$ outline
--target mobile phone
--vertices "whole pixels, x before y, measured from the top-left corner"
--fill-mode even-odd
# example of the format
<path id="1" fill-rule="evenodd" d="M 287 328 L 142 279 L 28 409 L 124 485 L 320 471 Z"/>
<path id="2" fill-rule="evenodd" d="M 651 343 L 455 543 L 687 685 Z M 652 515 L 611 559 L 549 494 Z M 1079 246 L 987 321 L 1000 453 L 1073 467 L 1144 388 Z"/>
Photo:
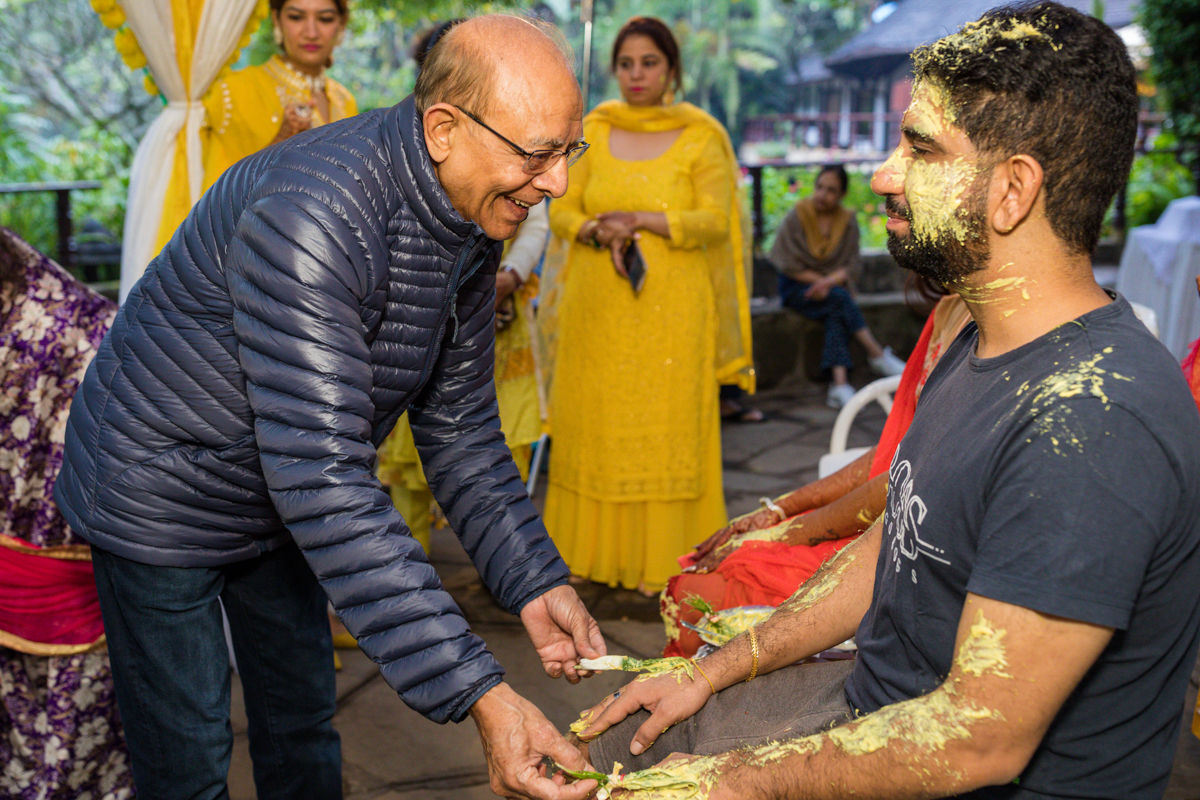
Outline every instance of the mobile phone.
<path id="1" fill-rule="evenodd" d="M 624 251 L 623 264 L 628 275 L 629 280 L 635 294 L 640 293 L 645 282 L 647 269 L 643 256 L 636 240 L 631 240 Z"/>

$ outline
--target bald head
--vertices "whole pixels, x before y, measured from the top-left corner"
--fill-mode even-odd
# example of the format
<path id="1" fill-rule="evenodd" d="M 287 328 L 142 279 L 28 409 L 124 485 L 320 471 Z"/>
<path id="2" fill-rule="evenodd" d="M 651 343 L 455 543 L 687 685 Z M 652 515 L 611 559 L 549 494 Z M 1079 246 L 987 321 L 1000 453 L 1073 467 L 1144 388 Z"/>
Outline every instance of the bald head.
<path id="1" fill-rule="evenodd" d="M 442 36 L 428 54 L 415 87 L 415 104 L 419 115 L 436 103 L 447 103 L 467 108 L 479 115 L 489 115 L 500 95 L 507 102 L 517 95 L 523 99 L 535 92 L 538 85 L 570 83 L 578 91 L 573 69 L 573 59 L 565 39 L 557 29 L 540 21 L 509 15 L 498 14 L 481 16 L 463 21 Z"/>

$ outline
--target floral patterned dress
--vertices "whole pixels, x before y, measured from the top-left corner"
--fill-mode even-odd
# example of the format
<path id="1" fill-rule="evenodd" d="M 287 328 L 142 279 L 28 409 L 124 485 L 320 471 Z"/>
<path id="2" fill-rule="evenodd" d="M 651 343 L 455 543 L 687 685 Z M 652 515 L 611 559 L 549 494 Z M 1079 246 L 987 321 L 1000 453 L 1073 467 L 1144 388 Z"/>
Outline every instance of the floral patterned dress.
<path id="1" fill-rule="evenodd" d="M 61 465 L 63 438 L 70 401 L 99 342 L 112 323 L 116 305 L 93 292 L 6 229 L 0 230 L 25 265 L 25 289 L 19 293 L 4 290 L 0 311 L 0 546 L 87 562 L 88 547 L 71 533 L 51 500 L 54 481 Z M 122 800 L 135 794 L 103 639 L 86 647 L 41 646 L 0 630 L 0 797 L 26 800 Z M 14 581 L 0 561 L 0 583 L 12 586 Z"/>

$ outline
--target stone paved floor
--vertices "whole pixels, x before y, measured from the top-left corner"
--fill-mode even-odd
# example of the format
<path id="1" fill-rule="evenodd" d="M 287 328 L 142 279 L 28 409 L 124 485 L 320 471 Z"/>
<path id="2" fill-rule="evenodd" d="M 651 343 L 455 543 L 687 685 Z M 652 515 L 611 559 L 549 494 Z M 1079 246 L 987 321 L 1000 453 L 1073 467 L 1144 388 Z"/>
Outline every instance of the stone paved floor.
<path id="1" fill-rule="evenodd" d="M 470 722 L 438 726 L 405 707 L 383 681 L 374 665 L 359 651 L 341 651 L 345 667 L 338 677 L 339 708 L 334 722 L 342 737 L 347 800 L 482 800 L 494 797 L 487 787 L 486 771 L 475 728 Z M 753 509 L 762 495 L 775 495 L 815 478 L 818 458 L 828 450 L 829 437 L 836 413 L 824 406 L 824 390 L 796 377 L 753 399 L 770 417 L 764 424 L 726 424 L 723 429 L 726 497 L 732 516 Z M 452 535 L 443 530 L 436 533 L 432 560 L 473 626 L 508 671 L 507 678 L 521 694 L 536 703 L 553 723 L 563 730 L 583 710 L 624 682 L 623 676 L 601 675 L 575 686 L 545 677 L 518 623 L 493 603 Z M 631 592 L 586 583 L 579 592 L 600 623 L 611 652 L 649 658 L 661 650 L 664 640 L 656 603 Z M 1181 738 L 1167 800 L 1200 800 L 1200 741 L 1186 732 Z M 235 680 L 234 714 L 235 750 L 230 779 L 231 800 L 251 800 L 255 796 L 246 742 L 246 726 L 238 687 Z M 858 416 L 848 446 L 870 445 L 877 439 L 884 422 L 883 410 L 872 404 Z M 1197 674 L 1193 674 L 1188 709 L 1195 704 Z"/>

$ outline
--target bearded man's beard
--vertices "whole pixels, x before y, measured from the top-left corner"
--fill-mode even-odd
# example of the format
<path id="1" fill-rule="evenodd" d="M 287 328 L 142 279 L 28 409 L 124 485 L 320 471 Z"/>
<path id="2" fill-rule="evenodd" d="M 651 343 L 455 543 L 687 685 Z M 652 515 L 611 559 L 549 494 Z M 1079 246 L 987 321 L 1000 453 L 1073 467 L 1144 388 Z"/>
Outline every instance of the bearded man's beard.
<path id="1" fill-rule="evenodd" d="M 896 196 L 887 196 L 885 203 L 886 210 L 909 221 L 908 233 L 902 237 L 888 230 L 888 250 L 899 266 L 950 288 L 968 275 L 985 267 L 989 256 L 989 251 L 984 232 L 986 211 L 985 198 L 975 192 L 969 192 L 967 205 L 962 212 L 967 234 L 963 242 L 950 232 L 944 232 L 936 240 L 914 235 L 911 208 L 901 205 Z"/>

